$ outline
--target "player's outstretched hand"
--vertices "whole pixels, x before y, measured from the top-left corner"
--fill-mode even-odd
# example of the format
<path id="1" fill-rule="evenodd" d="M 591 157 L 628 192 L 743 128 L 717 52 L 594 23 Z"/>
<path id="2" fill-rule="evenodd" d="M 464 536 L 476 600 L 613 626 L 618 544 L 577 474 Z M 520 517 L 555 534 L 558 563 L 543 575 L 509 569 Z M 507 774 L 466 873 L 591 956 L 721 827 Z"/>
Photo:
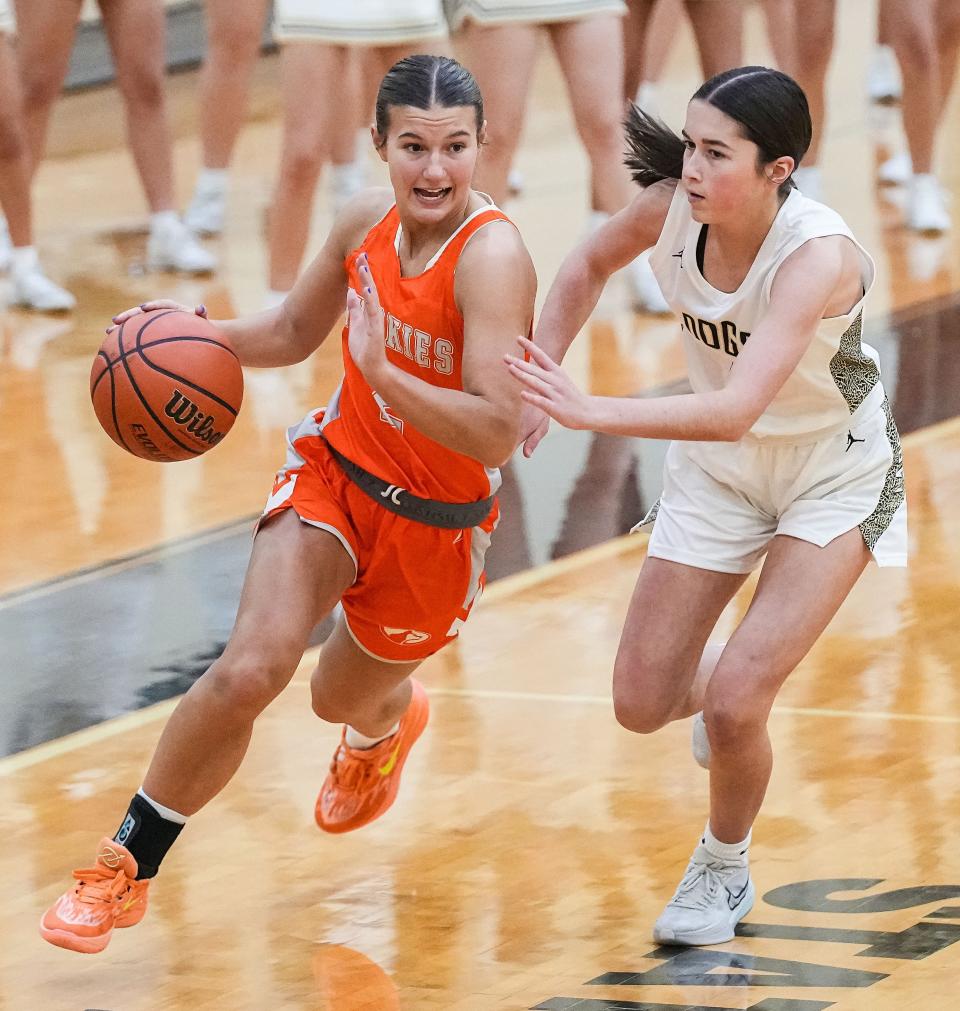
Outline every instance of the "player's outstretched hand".
<path id="1" fill-rule="evenodd" d="M 118 326 L 123 324 L 126 320 L 140 313 L 160 309 L 169 309 L 182 311 L 188 313 L 193 313 L 207 319 L 207 311 L 205 306 L 201 304 L 193 308 L 169 299 L 159 299 L 157 300 L 149 301 L 124 311 L 112 317 L 113 326 L 108 327 L 105 332 L 109 334 Z"/>
<path id="2" fill-rule="evenodd" d="M 522 351 L 529 355 L 529 360 L 505 354 L 504 359 L 511 373 L 523 386 L 521 396 L 526 403 L 538 408 L 567 428 L 576 429 L 589 429 L 592 423 L 591 398 L 582 392 L 563 369 L 549 355 L 527 338 L 519 336 L 518 343 Z"/>
<path id="3" fill-rule="evenodd" d="M 374 385 L 376 370 L 386 362 L 384 337 L 385 319 L 379 300 L 377 289 L 366 253 L 362 253 L 357 257 L 356 264 L 362 290 L 362 300 L 353 289 L 348 289 L 347 304 L 349 327 L 348 347 L 351 357 L 366 379 Z"/>
<path id="4" fill-rule="evenodd" d="M 540 408 L 528 403 L 524 403 L 521 414 L 519 443 L 523 445 L 523 455 L 527 458 L 531 457 L 533 453 L 548 431 L 550 422 L 549 416 Z"/>

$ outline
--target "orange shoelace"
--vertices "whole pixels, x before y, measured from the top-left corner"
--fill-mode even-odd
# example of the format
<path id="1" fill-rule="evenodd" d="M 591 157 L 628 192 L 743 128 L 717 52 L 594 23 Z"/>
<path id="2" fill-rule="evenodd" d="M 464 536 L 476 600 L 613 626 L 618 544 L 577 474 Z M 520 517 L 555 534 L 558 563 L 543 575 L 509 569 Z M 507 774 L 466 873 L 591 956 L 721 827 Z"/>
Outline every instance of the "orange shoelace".
<path id="1" fill-rule="evenodd" d="M 72 875 L 78 882 L 74 889 L 74 893 L 79 901 L 90 904 L 94 904 L 102 901 L 114 901 L 128 888 L 128 880 L 124 871 L 118 870 L 113 876 L 99 867 L 75 870 Z"/>
<path id="2" fill-rule="evenodd" d="M 379 745 L 357 755 L 341 745 L 335 753 L 329 769 L 335 786 L 346 792 L 361 792 L 375 778 L 377 753 Z"/>

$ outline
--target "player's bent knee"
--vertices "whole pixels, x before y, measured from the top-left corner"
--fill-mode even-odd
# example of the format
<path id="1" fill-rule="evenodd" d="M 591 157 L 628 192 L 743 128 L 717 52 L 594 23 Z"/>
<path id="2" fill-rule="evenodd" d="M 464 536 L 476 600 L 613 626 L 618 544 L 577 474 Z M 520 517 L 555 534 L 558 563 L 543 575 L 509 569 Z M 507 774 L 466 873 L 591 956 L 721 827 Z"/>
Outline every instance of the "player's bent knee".
<path id="1" fill-rule="evenodd" d="M 257 715 L 279 694 L 290 680 L 296 665 L 251 655 L 231 659 L 226 653 L 208 670 L 203 679 L 208 689 L 215 693 L 227 709 L 238 714 Z"/>
<path id="2" fill-rule="evenodd" d="M 28 112 L 45 108 L 53 104 L 59 96 L 62 83 L 59 78 L 53 75 L 39 74 L 35 76 L 26 71 L 21 84 L 22 101 L 24 110 Z"/>
<path id="3" fill-rule="evenodd" d="M 711 747 L 718 752 L 736 751 L 754 739 L 766 726 L 766 710 L 761 711 L 733 700 L 720 700 L 708 704 L 703 712 Z"/>
<path id="4" fill-rule="evenodd" d="M 635 693 L 618 693 L 615 689 L 613 699 L 615 717 L 620 725 L 631 732 L 642 734 L 650 734 L 660 729 L 671 721 L 672 707 L 665 704 L 659 706 L 651 705 L 649 701 L 639 699 Z"/>
<path id="5" fill-rule="evenodd" d="M 123 87 L 124 96 L 132 107 L 141 112 L 147 110 L 156 110 L 162 107 L 164 102 L 163 80 L 151 74 L 138 74 L 126 81 Z"/>
<path id="6" fill-rule="evenodd" d="M 588 119 L 578 125 L 578 130 L 584 143 L 592 150 L 613 150 L 618 151 L 622 144 L 622 129 L 618 121 L 614 119 Z"/>
<path id="7" fill-rule="evenodd" d="M 282 180 L 281 185 L 287 188 L 301 189 L 314 187 L 318 178 L 322 163 L 322 155 L 318 150 L 299 148 L 285 151 L 282 159 L 281 174 Z"/>

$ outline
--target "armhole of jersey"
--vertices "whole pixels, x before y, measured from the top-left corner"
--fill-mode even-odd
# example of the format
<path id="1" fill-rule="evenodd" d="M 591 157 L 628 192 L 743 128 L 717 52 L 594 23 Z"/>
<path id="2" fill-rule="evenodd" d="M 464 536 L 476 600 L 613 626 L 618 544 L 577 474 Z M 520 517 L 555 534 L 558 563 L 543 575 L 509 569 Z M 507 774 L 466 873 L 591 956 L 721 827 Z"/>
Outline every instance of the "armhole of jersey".
<path id="1" fill-rule="evenodd" d="M 383 224 L 396 208 L 396 201 L 390 204 L 386 211 L 375 223 L 370 226 L 358 245 L 357 245 L 348 252 L 345 258 L 348 261 L 352 260 L 361 251 L 366 247 L 373 233 Z"/>
<path id="2" fill-rule="evenodd" d="M 690 222 L 692 219 L 682 186 L 678 180 L 664 223 L 657 241 L 652 248 L 651 259 L 662 259 L 665 255 L 672 255 L 675 251 L 673 247 L 679 235 L 685 244 Z"/>
<path id="3" fill-rule="evenodd" d="M 452 272 L 452 283 L 450 289 L 450 297 L 456 310 L 462 319 L 463 314 L 456 300 L 456 280 L 460 259 L 471 239 L 486 226 L 497 221 L 504 221 L 511 225 L 519 235 L 519 230 L 514 222 L 494 205 L 491 209 L 498 211 L 498 215 L 478 224 L 465 239 L 457 255 Z M 531 321 L 530 333 L 528 337 L 532 340 L 533 325 Z"/>
<path id="4" fill-rule="evenodd" d="M 877 273 L 874 260 L 850 230 L 833 229 L 807 235 L 791 244 L 779 260 L 775 269 L 768 274 L 762 289 L 762 300 L 765 305 L 769 304 L 773 284 L 780 269 L 786 260 L 810 240 L 836 235 L 851 240 L 859 255 L 861 263 L 861 284 L 862 294 L 853 307 L 843 316 L 856 315 L 875 284 Z"/>

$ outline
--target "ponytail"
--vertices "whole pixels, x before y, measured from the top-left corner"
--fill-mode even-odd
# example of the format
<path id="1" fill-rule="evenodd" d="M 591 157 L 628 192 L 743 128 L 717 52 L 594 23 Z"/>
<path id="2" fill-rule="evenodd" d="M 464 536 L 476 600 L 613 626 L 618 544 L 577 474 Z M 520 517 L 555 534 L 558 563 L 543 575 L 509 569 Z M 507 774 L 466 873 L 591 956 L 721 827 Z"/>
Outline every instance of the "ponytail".
<path id="1" fill-rule="evenodd" d="M 624 163 L 630 170 L 634 181 L 643 188 L 663 179 L 681 179 L 686 144 L 660 120 L 654 118 L 632 103 L 624 124 L 628 148 Z"/>

